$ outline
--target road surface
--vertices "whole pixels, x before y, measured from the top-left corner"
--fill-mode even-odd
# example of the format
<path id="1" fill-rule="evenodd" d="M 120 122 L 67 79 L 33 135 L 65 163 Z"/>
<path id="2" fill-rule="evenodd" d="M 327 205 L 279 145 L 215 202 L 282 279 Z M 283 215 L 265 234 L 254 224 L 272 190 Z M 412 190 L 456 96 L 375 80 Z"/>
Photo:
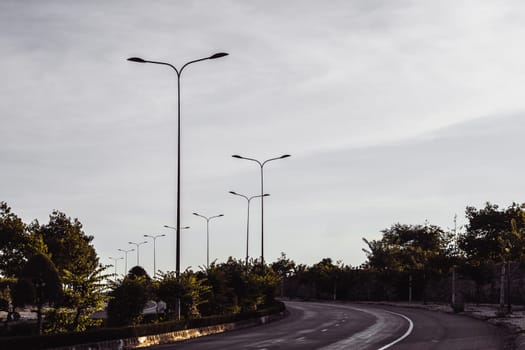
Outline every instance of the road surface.
<path id="1" fill-rule="evenodd" d="M 512 349 L 508 344 L 510 335 L 502 329 L 484 322 L 466 317 L 424 310 L 359 304 L 342 304 L 299 302 L 285 302 L 290 314 L 286 318 L 266 325 L 199 338 L 173 344 L 150 347 L 155 350 L 182 349 L 188 350 L 225 349 L 302 349 L 339 350 L 345 349 L 356 350 L 419 350 L 423 349 L 442 350 L 495 350 Z"/>

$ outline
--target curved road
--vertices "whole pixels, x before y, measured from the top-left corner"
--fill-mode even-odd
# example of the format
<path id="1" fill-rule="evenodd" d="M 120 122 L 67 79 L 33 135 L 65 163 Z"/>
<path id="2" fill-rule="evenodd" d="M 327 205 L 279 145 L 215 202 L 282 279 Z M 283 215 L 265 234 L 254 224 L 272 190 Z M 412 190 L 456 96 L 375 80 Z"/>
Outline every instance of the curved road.
<path id="1" fill-rule="evenodd" d="M 290 314 L 286 318 L 266 325 L 194 339 L 173 344 L 155 346 L 150 349 L 300 349 L 340 350 L 344 349 L 359 350 L 417 350 L 421 349 L 448 350 L 460 349 L 469 350 L 500 350 L 513 348 L 505 344 L 509 341 L 509 334 L 502 329 L 484 322 L 466 317 L 417 309 L 358 304 L 342 304 L 299 302 L 285 302 Z"/>

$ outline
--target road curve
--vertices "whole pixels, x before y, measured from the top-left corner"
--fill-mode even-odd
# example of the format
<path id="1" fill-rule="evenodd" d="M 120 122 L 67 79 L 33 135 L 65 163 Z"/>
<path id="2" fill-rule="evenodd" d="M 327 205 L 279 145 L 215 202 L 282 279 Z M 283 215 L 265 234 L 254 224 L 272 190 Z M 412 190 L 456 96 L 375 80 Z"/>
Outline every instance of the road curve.
<path id="1" fill-rule="evenodd" d="M 506 333 L 498 328 L 486 323 L 464 317 L 415 309 L 409 309 L 357 304 L 342 304 L 299 302 L 285 302 L 290 314 L 284 319 L 266 325 L 169 344 L 151 347 L 151 349 L 215 349 L 306 349 L 339 350 L 348 349 L 355 350 L 444 349 L 448 350 L 461 349 L 484 350 L 505 349 Z"/>

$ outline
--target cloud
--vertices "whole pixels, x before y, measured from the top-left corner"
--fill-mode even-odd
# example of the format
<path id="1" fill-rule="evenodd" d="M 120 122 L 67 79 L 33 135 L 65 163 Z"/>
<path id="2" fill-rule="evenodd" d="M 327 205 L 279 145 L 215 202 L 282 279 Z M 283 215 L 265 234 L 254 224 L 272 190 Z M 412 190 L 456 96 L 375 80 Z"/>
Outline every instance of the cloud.
<path id="1" fill-rule="evenodd" d="M 292 158 L 268 165 L 264 187 L 272 194 L 265 207 L 268 257 L 277 258 L 281 250 L 297 261 L 310 263 L 327 256 L 357 265 L 365 258 L 360 251 L 362 235 L 373 235 L 394 222 L 419 223 L 428 220 L 444 226 L 467 205 L 481 205 L 486 199 L 504 204 L 514 200 L 523 167 L 517 156 L 524 108 L 521 92 L 524 74 L 522 48 L 524 5 L 517 1 L 498 5 L 490 1 L 421 3 L 416 1 L 255 2 L 229 1 L 160 1 L 150 5 L 140 1 L 69 3 L 57 0 L 44 3 L 8 1 L 0 3 L 0 45 L 3 49 L 0 73 L 7 83 L 0 86 L 1 196 L 26 220 L 44 220 L 54 207 L 82 220 L 102 255 L 111 255 L 131 238 L 155 233 L 175 221 L 176 74 L 167 67 L 134 64 L 125 60 L 133 55 L 180 65 L 222 50 L 231 56 L 188 66 L 181 79 L 183 223 L 193 227 L 185 233 L 184 263 L 195 267 L 203 263 L 202 223 L 193 219 L 192 211 L 224 212 L 226 216 L 213 226 L 213 256 L 223 260 L 229 255 L 244 256 L 244 207 L 227 193 L 228 189 L 253 195 L 259 191 L 259 172 L 255 165 L 230 158 L 235 153 L 262 159 L 291 152 Z M 251 253 L 257 256 L 260 207 L 253 202 Z M 173 241 L 158 249 L 161 269 L 173 268 Z"/>

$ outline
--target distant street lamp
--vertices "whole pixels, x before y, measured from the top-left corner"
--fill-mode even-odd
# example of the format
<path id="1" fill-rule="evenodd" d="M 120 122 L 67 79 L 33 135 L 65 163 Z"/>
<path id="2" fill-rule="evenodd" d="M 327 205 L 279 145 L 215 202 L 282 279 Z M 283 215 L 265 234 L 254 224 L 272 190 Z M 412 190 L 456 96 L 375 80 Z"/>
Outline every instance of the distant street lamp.
<path id="1" fill-rule="evenodd" d="M 214 59 L 226 56 L 229 54 L 227 53 L 220 52 L 207 57 L 190 61 L 184 64 L 179 70 L 171 64 L 164 62 L 145 60 L 138 57 L 134 57 L 128 58 L 128 61 L 139 63 L 149 63 L 163 65 L 171 67 L 177 73 L 177 100 L 178 104 L 177 113 L 177 122 L 178 128 L 177 143 L 177 204 L 176 202 L 177 210 L 176 217 L 177 222 L 176 239 L 176 276 L 179 277 L 180 273 L 180 215 L 181 211 L 180 204 L 180 198 L 181 188 L 180 184 L 181 164 L 181 136 L 180 109 L 180 80 L 182 72 L 186 66 L 198 62 L 210 59 Z"/>
<path id="2" fill-rule="evenodd" d="M 136 246 L 137 256 L 137 266 L 140 266 L 139 261 L 139 257 L 140 253 L 139 249 L 140 245 L 148 243 L 147 241 L 139 242 L 140 243 L 131 242 L 132 241 L 128 242 L 128 243 Z"/>
<path id="3" fill-rule="evenodd" d="M 209 221 L 212 219 L 225 216 L 222 214 L 220 214 L 215 216 L 207 217 L 194 212 L 193 215 L 195 215 L 205 219 L 207 223 L 207 268 L 209 268 Z"/>
<path id="4" fill-rule="evenodd" d="M 126 250 L 122 249 L 118 249 L 118 251 L 120 251 L 124 253 L 125 253 L 125 274 L 129 273 L 128 272 L 127 268 L 128 264 L 127 263 L 128 259 L 127 257 L 129 252 L 132 252 L 136 250 L 132 248 L 133 249 Z"/>
<path id="5" fill-rule="evenodd" d="M 260 167 L 261 189 L 261 196 L 260 194 L 261 202 L 261 265 L 264 266 L 264 179 L 263 168 L 265 164 L 271 161 L 287 158 L 292 155 L 287 154 L 282 155 L 282 156 L 269 159 L 262 162 L 256 159 L 245 157 L 238 155 L 232 155 L 233 158 L 242 159 L 256 162 Z"/>
<path id="6" fill-rule="evenodd" d="M 116 258 L 110 257 L 108 258 L 114 261 L 114 265 L 115 273 L 114 271 L 115 279 L 116 280 L 117 278 L 117 264 L 118 260 L 120 260 L 124 258 L 122 257 Z"/>
<path id="7" fill-rule="evenodd" d="M 162 234 L 158 235 L 154 235 L 156 236 L 148 235 L 144 235 L 144 237 L 148 237 L 153 239 L 154 257 L 154 271 L 153 278 L 155 278 L 157 273 L 156 266 L 156 240 L 157 238 L 166 236 L 165 234 Z"/>
<path id="8" fill-rule="evenodd" d="M 176 231 L 177 229 L 176 227 L 168 226 L 169 225 L 165 225 L 162 227 L 172 229 Z M 188 226 L 183 227 L 179 228 L 182 230 L 183 229 L 187 229 L 191 228 Z"/>
<path id="9" fill-rule="evenodd" d="M 246 199 L 247 201 L 247 219 L 246 240 L 246 268 L 248 271 L 249 257 L 249 229 L 250 209 L 250 203 L 252 199 L 260 197 L 265 197 L 269 196 L 269 194 L 257 195 L 249 197 L 242 194 L 237 193 L 233 191 L 229 191 L 230 194 L 242 197 Z"/>
<path id="10" fill-rule="evenodd" d="M 163 225 L 164 229 L 165 228 L 171 229 L 177 232 L 177 228 L 172 226 L 167 225 Z M 182 230 L 191 228 L 188 226 L 184 226 L 186 227 L 181 227 L 180 229 Z M 176 258 L 177 260 L 177 257 Z"/>

